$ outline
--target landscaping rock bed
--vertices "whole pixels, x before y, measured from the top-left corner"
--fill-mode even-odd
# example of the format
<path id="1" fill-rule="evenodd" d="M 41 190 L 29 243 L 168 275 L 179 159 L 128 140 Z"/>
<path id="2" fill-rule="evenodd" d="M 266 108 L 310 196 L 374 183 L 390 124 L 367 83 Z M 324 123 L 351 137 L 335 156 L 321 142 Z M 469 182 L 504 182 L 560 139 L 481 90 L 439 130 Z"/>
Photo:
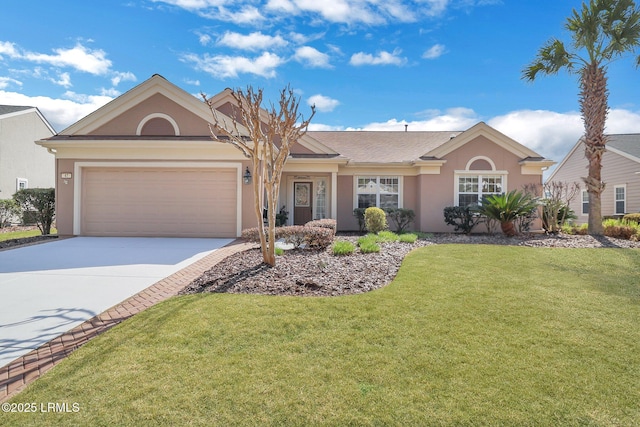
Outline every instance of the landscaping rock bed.
<path id="1" fill-rule="evenodd" d="M 391 282 L 395 276 L 404 257 L 415 248 L 428 245 L 449 243 L 462 244 L 466 243 L 542 247 L 585 248 L 640 248 L 640 243 L 603 237 L 561 235 L 555 236 L 531 235 L 508 238 L 501 235 L 479 235 L 437 234 L 427 239 L 419 240 L 415 244 L 399 243 L 390 243 L 382 244 L 380 253 L 364 254 L 356 252 L 346 256 L 334 256 L 329 249 L 321 251 L 292 250 L 277 258 L 275 267 L 271 268 L 262 263 L 262 257 L 259 249 L 253 249 L 236 254 L 224 260 L 187 286 L 181 293 L 190 294 L 203 292 L 226 293 L 245 293 L 273 295 L 320 296 L 334 296 L 363 293 L 380 288 Z M 356 236 L 338 236 L 337 239 L 356 241 Z"/>

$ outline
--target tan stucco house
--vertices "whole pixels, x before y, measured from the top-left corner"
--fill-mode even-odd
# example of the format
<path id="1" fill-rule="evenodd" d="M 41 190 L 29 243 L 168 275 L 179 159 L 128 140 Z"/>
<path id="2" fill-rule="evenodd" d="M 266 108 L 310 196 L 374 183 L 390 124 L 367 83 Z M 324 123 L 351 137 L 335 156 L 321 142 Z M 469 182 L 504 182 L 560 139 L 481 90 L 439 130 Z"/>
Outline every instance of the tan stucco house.
<path id="1" fill-rule="evenodd" d="M 53 137 L 37 142 L 56 154 L 57 226 L 60 235 L 237 237 L 244 228 L 255 226 L 252 186 L 243 182 L 249 162 L 232 145 L 211 140 L 208 125 L 212 120 L 211 112 L 203 101 L 179 88 L 158 75 L 154 76 Z M 498 193 L 533 183 L 541 185 L 543 173 L 553 162 L 482 123 L 462 132 L 308 132 L 293 148 L 283 174 L 279 205 L 289 212 L 288 223 L 296 224 L 319 218 L 335 218 L 340 230 L 358 230 L 353 208 L 371 206 L 408 208 L 416 211 L 415 230 L 436 232 L 452 230 L 444 223 L 443 209 L 448 206 L 477 202 L 483 194 Z M 221 116 L 232 114 L 233 99 L 228 89 L 212 97 L 213 106 Z"/>
<path id="2" fill-rule="evenodd" d="M 601 176 L 606 188 L 601 197 L 602 215 L 606 217 L 620 217 L 627 213 L 633 213 L 640 212 L 640 134 L 612 134 L 607 136 L 606 151 L 603 156 Z M 575 222 L 579 224 L 588 223 L 588 194 L 582 178 L 588 175 L 588 162 L 585 156 L 585 145 L 582 137 L 573 147 L 557 167 L 548 177 L 547 181 L 554 181 L 571 183 L 575 182 L 579 184 L 581 189 L 577 197 L 571 201 L 570 206 L 578 218 Z"/>
<path id="3" fill-rule="evenodd" d="M 0 199 L 10 199 L 16 191 L 26 188 L 53 188 L 55 181 L 55 158 L 46 149 L 35 144 L 34 141 L 55 135 L 55 131 L 37 108 L 28 106 L 0 105 Z"/>

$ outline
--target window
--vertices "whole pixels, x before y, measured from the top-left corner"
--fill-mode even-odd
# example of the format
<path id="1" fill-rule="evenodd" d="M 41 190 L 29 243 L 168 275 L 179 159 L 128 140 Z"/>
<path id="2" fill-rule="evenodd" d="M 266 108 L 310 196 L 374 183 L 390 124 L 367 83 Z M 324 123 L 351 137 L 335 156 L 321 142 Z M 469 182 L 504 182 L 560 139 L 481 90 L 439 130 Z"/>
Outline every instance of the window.
<path id="1" fill-rule="evenodd" d="M 586 190 L 582 190 L 582 213 L 583 215 L 587 215 L 589 212 L 589 198 L 588 193 Z"/>
<path id="2" fill-rule="evenodd" d="M 457 202 L 458 206 L 467 206 L 479 204 L 482 198 L 490 194 L 499 194 L 503 193 L 503 175 L 460 175 L 458 178 L 457 192 L 458 196 Z"/>
<path id="3" fill-rule="evenodd" d="M 24 178 L 17 178 L 16 181 L 16 191 L 20 191 L 20 190 L 28 188 L 28 180 Z"/>
<path id="4" fill-rule="evenodd" d="M 625 214 L 626 210 L 626 186 L 614 186 L 615 198 L 615 215 L 621 214 L 619 215 Z"/>
<path id="5" fill-rule="evenodd" d="M 399 177 L 377 176 L 367 176 L 365 177 L 357 177 L 357 185 L 356 192 L 358 208 L 366 208 L 372 206 L 382 208 L 399 208 Z"/>

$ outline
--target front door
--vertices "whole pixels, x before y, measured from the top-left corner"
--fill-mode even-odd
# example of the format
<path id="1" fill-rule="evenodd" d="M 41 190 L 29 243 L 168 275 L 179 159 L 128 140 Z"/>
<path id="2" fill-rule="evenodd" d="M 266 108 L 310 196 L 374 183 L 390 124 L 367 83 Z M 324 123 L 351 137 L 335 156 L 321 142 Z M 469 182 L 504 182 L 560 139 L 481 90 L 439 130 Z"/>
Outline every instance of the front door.
<path id="1" fill-rule="evenodd" d="M 312 220 L 312 209 L 313 205 L 312 190 L 312 182 L 294 182 L 294 210 L 293 215 L 294 225 L 303 225 Z"/>

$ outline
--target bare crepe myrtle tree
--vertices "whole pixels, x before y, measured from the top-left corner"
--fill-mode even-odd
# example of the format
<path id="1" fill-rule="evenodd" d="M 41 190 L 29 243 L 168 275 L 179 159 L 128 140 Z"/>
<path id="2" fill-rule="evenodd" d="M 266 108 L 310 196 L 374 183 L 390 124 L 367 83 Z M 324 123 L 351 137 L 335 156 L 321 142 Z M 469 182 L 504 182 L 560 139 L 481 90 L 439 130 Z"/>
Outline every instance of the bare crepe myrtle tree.
<path id="1" fill-rule="evenodd" d="M 251 162 L 253 180 L 254 206 L 264 263 L 274 266 L 276 262 L 275 251 L 275 233 L 277 208 L 282 172 L 292 146 L 307 132 L 310 121 L 315 114 L 315 106 L 311 106 L 311 114 L 306 121 L 298 111 L 300 102 L 289 85 L 280 92 L 280 98 L 277 104 L 271 102 L 267 110 L 263 108 L 263 89 L 254 90 L 251 85 L 244 90 L 240 89 L 230 90 L 235 103 L 231 117 L 222 117 L 213 106 L 212 102 L 205 94 L 201 95 L 213 114 L 213 123 L 209 125 L 212 140 L 231 144 L 241 151 Z M 267 230 L 264 225 L 263 216 L 264 199 L 265 195 L 267 211 Z"/>

